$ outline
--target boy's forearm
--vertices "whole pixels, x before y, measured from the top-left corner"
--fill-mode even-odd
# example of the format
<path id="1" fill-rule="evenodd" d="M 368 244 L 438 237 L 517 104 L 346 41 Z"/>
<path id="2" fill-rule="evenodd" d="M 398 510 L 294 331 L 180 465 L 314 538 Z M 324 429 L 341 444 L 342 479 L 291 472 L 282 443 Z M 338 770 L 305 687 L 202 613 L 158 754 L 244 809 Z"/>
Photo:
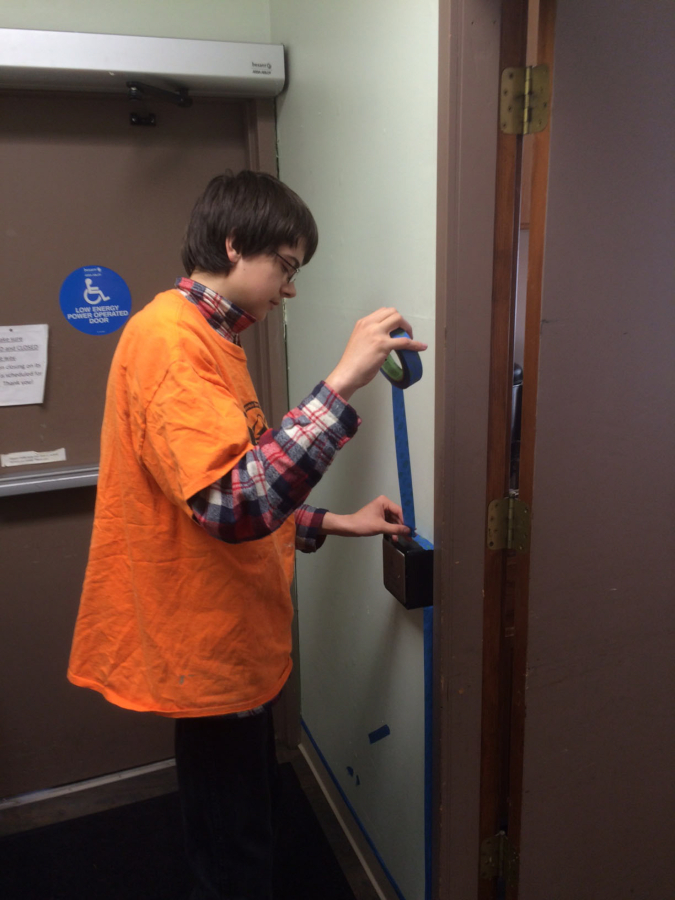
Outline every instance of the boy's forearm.
<path id="1" fill-rule="evenodd" d="M 317 531 L 321 535 L 353 536 L 354 532 L 352 522 L 352 516 L 348 515 L 340 515 L 329 512 L 325 512 L 322 523 Z"/>
<path id="2" fill-rule="evenodd" d="M 348 403 L 355 390 L 349 381 L 339 373 L 336 368 L 323 382 L 338 395 L 343 400 Z"/>
<path id="3" fill-rule="evenodd" d="M 251 448 L 228 473 L 190 498 L 188 502 L 196 522 L 214 537 L 227 543 L 238 543 L 268 536 L 304 503 L 310 491 L 320 479 L 337 452 L 355 433 L 360 421 L 355 412 L 321 382 L 310 395 L 284 417 L 278 430 L 269 429 L 260 436 L 257 446 Z M 303 517 L 302 539 L 308 535 L 314 539 L 319 532 L 311 515 Z"/>
<path id="4" fill-rule="evenodd" d="M 335 535 L 351 537 L 373 536 L 381 534 L 400 535 L 410 534 L 410 529 L 403 524 L 403 512 L 400 506 L 394 503 L 384 496 L 380 496 L 352 514 L 346 515 L 340 515 L 329 512 L 324 513 L 323 521 L 318 530 L 319 535 Z"/>

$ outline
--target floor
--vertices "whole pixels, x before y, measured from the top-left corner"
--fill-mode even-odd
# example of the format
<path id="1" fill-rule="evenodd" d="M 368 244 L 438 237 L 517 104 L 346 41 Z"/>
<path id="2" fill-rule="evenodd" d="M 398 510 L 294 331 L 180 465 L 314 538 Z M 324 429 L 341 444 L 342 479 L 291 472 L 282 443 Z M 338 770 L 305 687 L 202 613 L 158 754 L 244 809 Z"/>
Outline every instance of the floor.
<path id="1" fill-rule="evenodd" d="M 98 786 L 94 788 L 0 810 L 0 836 L 18 834 L 42 827 L 169 794 L 177 789 L 175 770 L 173 766 L 139 776 Z M 279 749 L 280 762 L 290 762 L 302 789 L 356 900 L 378 900 L 378 895 L 324 796 L 302 754 L 296 750 L 287 751 Z"/>

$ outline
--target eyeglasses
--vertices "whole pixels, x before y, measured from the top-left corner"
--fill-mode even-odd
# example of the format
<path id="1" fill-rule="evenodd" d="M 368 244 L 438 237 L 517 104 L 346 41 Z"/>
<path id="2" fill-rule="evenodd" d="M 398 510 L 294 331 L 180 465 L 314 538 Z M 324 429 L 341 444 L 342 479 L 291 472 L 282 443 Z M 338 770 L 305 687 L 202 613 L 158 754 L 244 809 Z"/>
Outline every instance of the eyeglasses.
<path id="1" fill-rule="evenodd" d="M 274 255 L 278 257 L 282 261 L 286 267 L 289 267 L 292 271 L 291 273 L 287 273 L 286 281 L 287 285 L 293 283 L 296 277 L 300 270 L 301 266 L 294 266 L 292 263 L 275 251 L 273 251 Z"/>

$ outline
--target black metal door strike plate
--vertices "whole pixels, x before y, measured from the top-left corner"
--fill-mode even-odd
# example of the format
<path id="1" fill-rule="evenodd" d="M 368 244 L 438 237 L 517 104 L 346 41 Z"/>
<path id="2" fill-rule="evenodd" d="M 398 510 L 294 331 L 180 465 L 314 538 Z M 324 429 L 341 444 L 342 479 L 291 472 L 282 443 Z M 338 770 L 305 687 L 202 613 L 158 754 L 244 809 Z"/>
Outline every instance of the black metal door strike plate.
<path id="1" fill-rule="evenodd" d="M 433 605 L 433 549 L 424 549 L 413 539 L 399 537 L 395 543 L 390 536 L 386 535 L 383 538 L 383 575 L 384 585 L 406 609 L 414 609 Z"/>

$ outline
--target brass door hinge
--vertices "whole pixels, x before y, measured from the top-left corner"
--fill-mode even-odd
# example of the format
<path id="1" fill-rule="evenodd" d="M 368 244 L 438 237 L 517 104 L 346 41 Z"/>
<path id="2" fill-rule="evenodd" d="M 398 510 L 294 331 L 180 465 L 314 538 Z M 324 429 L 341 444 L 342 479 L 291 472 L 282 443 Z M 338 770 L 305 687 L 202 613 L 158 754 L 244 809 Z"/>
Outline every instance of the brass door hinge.
<path id="1" fill-rule="evenodd" d="M 509 838 L 503 830 L 499 833 L 483 841 L 480 850 L 480 878 L 486 880 L 499 877 L 504 879 L 509 886 L 515 885 L 517 881 L 518 869 L 518 855 Z"/>
<path id="2" fill-rule="evenodd" d="M 543 131 L 548 123 L 550 103 L 549 78 L 549 68 L 545 65 L 516 68 L 507 68 L 502 71 L 500 91 L 500 127 L 502 132 L 509 134 L 520 134 L 525 135 Z"/>
<path id="3" fill-rule="evenodd" d="M 488 507 L 487 545 L 489 549 L 494 550 L 508 549 L 523 553 L 528 552 L 530 547 L 530 511 L 528 505 L 514 497 L 507 497 L 492 501 Z"/>

